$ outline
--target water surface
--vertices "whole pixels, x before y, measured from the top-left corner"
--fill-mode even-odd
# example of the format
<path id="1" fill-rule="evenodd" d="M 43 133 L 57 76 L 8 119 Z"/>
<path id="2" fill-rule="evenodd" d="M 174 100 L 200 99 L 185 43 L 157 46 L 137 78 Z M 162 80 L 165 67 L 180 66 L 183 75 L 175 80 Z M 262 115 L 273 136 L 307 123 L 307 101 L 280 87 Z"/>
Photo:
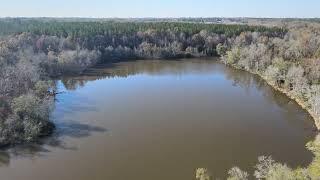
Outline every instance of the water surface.
<path id="1" fill-rule="evenodd" d="M 2 152 L 0 156 L 0 179 L 7 180 L 69 180 L 73 179 L 78 180 L 181 180 L 194 179 L 195 169 L 201 167 L 207 167 L 215 177 L 225 178 L 228 169 L 234 166 L 238 166 L 251 173 L 259 155 L 271 155 L 274 159 L 294 167 L 307 165 L 312 160 L 312 154 L 305 148 L 305 144 L 314 137 L 312 120 L 310 116 L 295 103 L 283 95 L 276 92 L 258 77 L 245 72 L 229 68 L 212 60 L 194 59 L 192 60 L 156 61 L 155 60 L 118 63 L 110 65 L 102 65 L 88 70 L 83 76 L 62 78 L 58 85 L 60 90 L 65 92 L 57 97 L 56 107 L 52 117 L 53 121 L 57 124 L 57 130 L 53 136 L 44 140 L 43 144 L 20 147 Z"/>

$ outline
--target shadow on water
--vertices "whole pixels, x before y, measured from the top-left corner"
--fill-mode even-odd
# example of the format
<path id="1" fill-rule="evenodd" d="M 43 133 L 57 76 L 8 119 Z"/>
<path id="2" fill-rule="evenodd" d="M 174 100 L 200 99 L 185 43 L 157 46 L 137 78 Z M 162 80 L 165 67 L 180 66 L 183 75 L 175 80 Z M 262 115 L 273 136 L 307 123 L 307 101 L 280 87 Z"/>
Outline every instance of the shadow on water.
<path id="1" fill-rule="evenodd" d="M 11 158 L 32 158 L 44 156 L 48 153 L 53 149 L 58 149 L 75 151 L 78 148 L 75 146 L 73 146 L 64 142 L 64 138 L 68 137 L 77 138 L 84 138 L 90 136 L 94 133 L 104 133 L 109 131 L 105 128 L 74 122 L 65 123 L 59 124 L 57 128 L 54 133 L 50 137 L 42 138 L 37 142 L 26 144 L 19 145 L 12 147 L 8 147 L 0 151 L 0 166 L 9 166 Z"/>
<path id="2" fill-rule="evenodd" d="M 75 123 L 65 123 L 63 124 L 59 124 L 60 127 L 58 131 L 57 132 L 58 136 L 69 137 L 79 138 L 91 136 L 90 135 L 95 132 L 102 133 L 107 131 L 107 129 L 101 127 L 93 126 L 85 124 Z"/>

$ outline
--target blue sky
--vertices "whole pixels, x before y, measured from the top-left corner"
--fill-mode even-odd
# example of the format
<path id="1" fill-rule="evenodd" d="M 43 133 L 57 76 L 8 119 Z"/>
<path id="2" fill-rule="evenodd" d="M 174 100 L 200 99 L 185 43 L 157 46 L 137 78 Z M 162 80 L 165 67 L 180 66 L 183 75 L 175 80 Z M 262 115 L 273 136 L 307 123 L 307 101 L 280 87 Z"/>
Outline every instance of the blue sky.
<path id="1" fill-rule="evenodd" d="M 113 17 L 303 17 L 320 17 L 320 0 L 0 0 L 0 17 L 15 17 L 19 16 L 28 17 Z"/>

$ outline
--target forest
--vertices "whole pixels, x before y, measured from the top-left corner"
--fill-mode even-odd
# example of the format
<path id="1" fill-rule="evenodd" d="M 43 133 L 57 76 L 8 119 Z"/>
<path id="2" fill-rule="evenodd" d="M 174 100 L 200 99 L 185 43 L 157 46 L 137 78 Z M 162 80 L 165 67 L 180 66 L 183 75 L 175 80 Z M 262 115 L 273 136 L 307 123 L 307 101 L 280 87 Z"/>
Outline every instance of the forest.
<path id="1" fill-rule="evenodd" d="M 318 128 L 320 127 L 320 24 L 308 21 L 295 21 L 276 26 L 271 26 L 236 24 L 231 25 L 193 22 L 132 22 L 109 20 L 84 21 L 73 19 L 44 19 L 4 18 L 0 21 L 0 146 L 4 146 L 36 141 L 41 137 L 48 135 L 54 130 L 54 125 L 50 120 L 50 114 L 54 106 L 55 94 L 58 93 L 53 78 L 69 74 L 81 74 L 84 70 L 97 64 L 140 59 L 163 59 L 197 57 L 221 56 L 221 61 L 227 65 L 257 74 L 263 78 L 271 85 L 295 100 L 312 115 Z M 290 171 L 292 176 L 298 176 L 303 179 L 307 177 L 311 178 L 320 175 L 319 169 L 319 158 L 315 159 L 310 171 L 305 169 L 294 171 L 283 165 L 276 163 L 269 157 L 260 157 L 261 165 L 256 165 L 259 170 L 255 176 L 260 179 L 268 176 L 272 177 L 280 174 L 268 174 L 264 168 L 269 167 L 269 172 L 279 173 L 278 170 Z M 249 176 L 237 167 L 228 172 L 235 179 L 245 179 Z M 309 144 L 310 149 L 319 156 L 318 148 L 319 144 Z M 205 178 L 205 169 L 199 169 L 200 176 Z"/>

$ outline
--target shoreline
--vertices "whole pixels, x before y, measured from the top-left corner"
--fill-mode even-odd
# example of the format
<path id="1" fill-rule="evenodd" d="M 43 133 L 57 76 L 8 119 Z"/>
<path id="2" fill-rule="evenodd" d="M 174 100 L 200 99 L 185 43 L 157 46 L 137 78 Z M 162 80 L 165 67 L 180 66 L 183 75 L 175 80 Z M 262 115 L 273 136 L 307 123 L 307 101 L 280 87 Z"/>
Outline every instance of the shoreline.
<path id="1" fill-rule="evenodd" d="M 259 73 L 254 72 L 246 70 L 242 68 L 237 67 L 231 64 L 227 64 L 221 61 L 221 60 L 222 59 L 218 60 L 227 66 L 231 66 L 229 67 L 240 70 L 245 71 L 258 76 L 261 78 L 270 86 L 275 90 L 285 95 L 290 99 L 294 101 L 303 109 L 308 112 L 308 113 L 312 118 L 314 122 L 314 124 L 317 130 L 315 131 L 320 132 L 320 118 L 316 116 L 314 112 L 309 108 L 308 108 L 306 104 L 298 98 L 294 96 L 288 91 L 282 88 L 278 87 L 272 83 L 268 80 L 264 76 Z"/>
<path id="2" fill-rule="evenodd" d="M 277 87 L 266 79 L 266 78 L 259 74 L 256 74 L 264 80 L 266 81 L 266 83 L 279 92 L 286 95 L 286 96 L 292 100 L 294 100 L 302 109 L 306 110 L 313 119 L 315 125 L 317 129 L 317 131 L 320 131 L 320 120 L 310 108 L 308 108 L 306 104 L 298 98 L 290 94 L 290 92 L 284 89 Z"/>

